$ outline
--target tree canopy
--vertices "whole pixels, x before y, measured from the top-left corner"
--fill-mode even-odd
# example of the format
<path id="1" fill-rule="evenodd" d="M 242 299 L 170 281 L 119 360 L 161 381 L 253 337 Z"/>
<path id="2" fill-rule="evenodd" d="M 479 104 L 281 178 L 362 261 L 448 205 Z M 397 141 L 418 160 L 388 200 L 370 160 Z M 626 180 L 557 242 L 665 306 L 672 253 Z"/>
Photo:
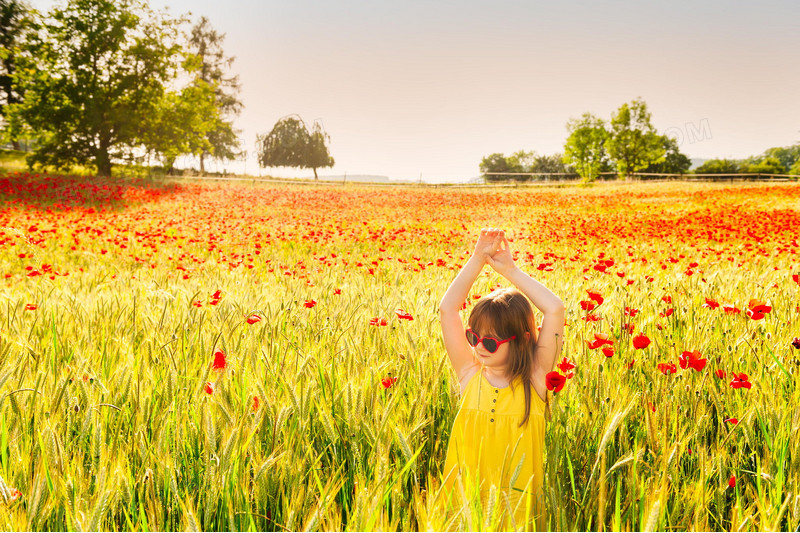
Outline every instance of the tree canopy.
<path id="1" fill-rule="evenodd" d="M 584 181 L 594 181 L 600 173 L 606 171 L 610 168 L 608 154 L 605 147 L 609 136 L 603 120 L 589 113 L 584 113 L 580 119 L 572 119 L 567 123 L 568 137 L 566 141 L 563 158 L 564 162 L 573 166 Z"/>
<path id="2" fill-rule="evenodd" d="M 620 174 L 628 178 L 634 173 L 644 169 L 651 165 L 663 161 L 666 153 L 661 136 L 656 132 L 650 121 L 651 116 L 644 101 L 640 99 L 636 99 L 629 104 L 625 102 L 612 117 L 610 123 L 610 134 L 605 144 L 606 149 Z"/>
<path id="3" fill-rule="evenodd" d="M 330 155 L 328 145 L 330 137 L 317 121 L 310 132 L 301 118 L 294 116 L 290 116 L 279 120 L 268 134 L 257 136 L 258 161 L 261 167 L 273 167 L 282 166 L 298 168 L 309 168 L 313 169 L 315 180 L 318 179 L 317 168 L 330 167 L 335 164 L 334 159 Z"/>

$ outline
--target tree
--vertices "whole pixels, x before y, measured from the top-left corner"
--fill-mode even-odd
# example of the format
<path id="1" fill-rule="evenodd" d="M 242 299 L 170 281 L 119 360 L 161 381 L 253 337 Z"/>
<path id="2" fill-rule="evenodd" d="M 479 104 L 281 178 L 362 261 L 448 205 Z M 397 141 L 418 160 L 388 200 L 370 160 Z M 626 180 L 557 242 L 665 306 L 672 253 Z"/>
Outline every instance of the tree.
<path id="1" fill-rule="evenodd" d="M 643 170 L 647 173 L 672 174 L 683 174 L 687 172 L 691 166 L 692 162 L 688 157 L 680 152 L 678 143 L 676 139 L 665 135 L 661 136 L 662 147 L 665 149 L 665 156 L 663 161 L 656 163 L 651 163 L 648 167 Z"/>
<path id="2" fill-rule="evenodd" d="M 800 161 L 800 144 L 796 144 L 796 145 L 784 147 L 774 147 L 768 149 L 764 152 L 763 157 L 773 157 L 779 160 L 783 167 L 788 170 L 794 166 L 796 162 Z"/>
<path id="3" fill-rule="evenodd" d="M 650 122 L 650 114 L 644 101 L 639 98 L 629 103 L 623 104 L 611 118 L 611 130 L 610 135 L 606 142 L 606 148 L 619 173 L 629 179 L 633 173 L 664 160 L 665 150 L 662 144 L 661 136 L 657 134 Z"/>
<path id="4" fill-rule="evenodd" d="M 706 161 L 699 167 L 695 171 L 696 174 L 736 174 L 741 172 L 740 164 L 736 160 L 720 159 L 711 159 Z"/>
<path id="5" fill-rule="evenodd" d="M 292 116 L 281 119 L 277 122 L 269 134 L 263 135 L 257 135 L 257 145 L 259 166 L 268 167 L 282 166 L 300 168 L 313 168 L 315 180 L 318 179 L 317 168 L 330 167 L 335 164 L 334 159 L 330 155 L 327 145 L 330 141 L 330 137 L 324 130 L 319 122 L 315 123 L 313 130 L 309 132 L 304 122 L 298 117 Z"/>
<path id="6" fill-rule="evenodd" d="M 486 181 L 501 181 L 509 178 L 509 176 L 495 175 L 488 175 L 491 173 L 503 173 L 514 172 L 510 168 L 506 157 L 501 153 L 493 153 L 483 158 L 479 166 L 479 170 L 483 174 Z"/>
<path id="7" fill-rule="evenodd" d="M 609 167 L 609 161 L 606 146 L 609 135 L 603 120 L 589 113 L 584 113 L 580 119 L 572 119 L 567 123 L 568 137 L 565 144 L 562 160 L 565 164 L 571 165 L 584 181 L 592 181 L 596 179 L 600 172 L 606 171 Z"/>
<path id="8" fill-rule="evenodd" d="M 17 57 L 19 45 L 25 37 L 26 33 L 35 27 L 30 8 L 26 3 L 16 0 L 0 0 L 0 116 L 9 128 L 5 133 L 10 139 L 16 151 L 20 148 L 17 135 L 8 119 L 8 106 L 21 102 L 23 97 L 14 81 L 14 76 L 17 69 Z"/>
<path id="9" fill-rule="evenodd" d="M 213 87 L 215 100 L 219 113 L 206 135 L 209 146 L 199 153 L 200 167 L 201 173 L 205 173 L 204 158 L 209 155 L 216 159 L 233 159 L 239 156 L 240 142 L 238 136 L 241 132 L 233 128 L 232 117 L 239 114 L 243 106 L 237 97 L 240 87 L 238 76 L 225 77 L 225 69 L 230 67 L 235 59 L 234 57 L 226 58 L 221 45 L 226 35 L 215 32 L 206 17 L 202 17 L 192 29 L 189 43 L 192 51 L 199 59 L 199 68 L 195 71 L 196 79 Z"/>
<path id="10" fill-rule="evenodd" d="M 181 20 L 173 20 L 162 14 L 155 15 L 141 0 L 69 0 L 65 6 L 54 8 L 38 34 L 30 37 L 25 45 L 25 53 L 19 58 L 17 79 L 25 94 L 24 101 L 13 106 L 13 113 L 38 133 L 38 146 L 27 162 L 62 168 L 74 164 L 94 164 L 99 175 L 110 176 L 112 159 L 121 157 L 142 142 L 146 126 L 162 101 L 166 83 L 177 75 L 180 46 L 175 40 Z"/>
<path id="11" fill-rule="evenodd" d="M 773 156 L 760 156 L 762 157 L 749 158 L 741 163 L 741 172 L 748 173 L 775 174 L 784 174 L 788 171 L 781 161 L 781 160 Z"/>

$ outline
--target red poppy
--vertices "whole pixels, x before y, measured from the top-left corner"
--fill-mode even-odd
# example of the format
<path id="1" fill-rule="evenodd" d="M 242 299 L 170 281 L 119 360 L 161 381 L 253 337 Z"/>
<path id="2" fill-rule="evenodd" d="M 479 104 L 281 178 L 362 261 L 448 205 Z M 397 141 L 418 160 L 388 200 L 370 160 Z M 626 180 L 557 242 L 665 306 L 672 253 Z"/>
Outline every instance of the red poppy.
<path id="1" fill-rule="evenodd" d="M 311 299 L 307 299 L 306 301 L 305 299 L 304 306 L 307 308 L 312 308 L 317 304 L 316 300 Z"/>
<path id="2" fill-rule="evenodd" d="M 713 308 L 715 309 L 719 307 L 719 303 L 713 299 L 705 298 L 705 302 L 707 302 L 702 305 L 702 307 L 709 308 Z"/>
<path id="3" fill-rule="evenodd" d="M 587 290 L 587 295 L 588 293 L 589 298 L 597 302 L 598 306 L 602 304 L 604 300 L 602 296 L 597 292 Z"/>
<path id="4" fill-rule="evenodd" d="M 591 341 L 587 341 L 588 347 L 591 349 L 595 349 L 606 344 L 613 345 L 613 341 L 608 339 L 608 335 L 603 333 L 598 333 L 600 334 L 595 334 L 595 340 Z"/>
<path id="5" fill-rule="evenodd" d="M 734 379 L 730 382 L 730 386 L 735 389 L 745 388 L 749 389 L 753 386 L 748 380 L 747 374 L 743 373 L 733 373 Z"/>
<path id="6" fill-rule="evenodd" d="M 793 274 L 792 276 L 792 280 L 797 283 L 800 284 L 800 275 L 798 274 Z"/>
<path id="7" fill-rule="evenodd" d="M 37 308 L 37 306 L 33 304 L 26 304 L 25 309 L 26 310 L 36 310 Z"/>
<path id="8" fill-rule="evenodd" d="M 340 295 L 341 293 L 341 289 L 337 288 L 333 291 L 334 296 L 335 295 Z"/>
<path id="9" fill-rule="evenodd" d="M 734 418 L 725 418 L 724 421 L 730 423 L 734 425 L 738 424 L 738 419 Z"/>
<path id="10" fill-rule="evenodd" d="M 388 323 L 386 319 L 378 317 L 371 318 L 369 323 L 370 325 L 379 326 L 386 326 Z"/>
<path id="11" fill-rule="evenodd" d="M 754 320 L 759 320 L 764 318 L 765 314 L 770 312 L 772 308 L 763 304 L 763 302 L 760 302 L 756 305 L 752 306 L 754 300 L 751 300 L 749 307 L 746 313 L 748 317 Z"/>
<path id="12" fill-rule="evenodd" d="M 257 411 L 259 407 L 260 403 L 258 396 L 254 395 L 253 398 L 253 402 L 252 409 L 253 411 Z"/>
<path id="13" fill-rule="evenodd" d="M 8 499 L 9 504 L 15 501 L 21 497 L 22 495 L 21 491 L 16 488 L 8 488 L 9 493 L 10 495 Z"/>
<path id="14" fill-rule="evenodd" d="M 672 302 L 672 297 L 670 296 L 665 296 L 660 299 L 666 303 L 671 304 Z"/>
<path id="15" fill-rule="evenodd" d="M 591 301 L 581 300 L 580 303 L 581 309 L 588 311 L 592 311 L 595 307 L 595 303 Z"/>
<path id="16" fill-rule="evenodd" d="M 252 314 L 246 319 L 247 323 L 252 325 L 253 324 L 261 320 L 260 316 L 256 314 Z"/>
<path id="17" fill-rule="evenodd" d="M 648 406 L 650 410 L 654 413 L 655 413 L 656 409 L 654 404 L 650 402 L 648 402 Z"/>
<path id="18" fill-rule="evenodd" d="M 584 317 L 581 317 L 581 319 L 588 322 L 590 321 L 594 322 L 602 320 L 602 318 L 596 315 L 592 314 L 588 314 Z"/>
<path id="19" fill-rule="evenodd" d="M 736 307 L 732 304 L 723 304 L 723 308 L 726 313 L 729 314 L 737 314 L 741 312 L 741 310 Z"/>
<path id="20" fill-rule="evenodd" d="M 623 323 L 622 326 L 622 330 L 626 331 L 630 336 L 633 332 L 635 328 L 635 324 L 631 323 Z"/>
<path id="21" fill-rule="evenodd" d="M 631 362 L 626 364 L 628 365 L 626 365 L 629 370 L 632 369 L 633 366 L 635 362 L 635 359 L 634 359 L 630 361 Z"/>
<path id="22" fill-rule="evenodd" d="M 613 356 L 614 354 L 614 350 L 613 346 L 602 347 L 602 353 L 603 353 L 605 357 L 609 358 Z"/>
<path id="23" fill-rule="evenodd" d="M 727 374 L 724 370 L 720 369 L 718 369 L 715 371 L 715 375 L 720 379 L 725 379 Z"/>
<path id="24" fill-rule="evenodd" d="M 633 344 L 635 349 L 642 349 L 647 347 L 652 341 L 645 335 L 639 335 L 633 338 Z"/>
<path id="25" fill-rule="evenodd" d="M 557 366 L 562 372 L 566 372 L 574 368 L 575 368 L 575 364 L 568 359 L 569 358 L 564 357 L 561 362 L 557 364 Z"/>
<path id="26" fill-rule="evenodd" d="M 671 373 L 677 373 L 677 366 L 673 363 L 658 363 L 657 367 L 663 374 L 668 375 Z"/>
<path id="27" fill-rule="evenodd" d="M 384 389 L 386 389 L 390 388 L 397 380 L 399 378 L 395 377 L 386 377 L 381 380 L 382 387 L 383 385 Z"/>
<path id="28" fill-rule="evenodd" d="M 624 315 L 629 315 L 627 316 L 635 317 L 636 315 L 639 311 L 639 309 L 633 308 L 626 306 L 624 311 Z"/>
<path id="29" fill-rule="evenodd" d="M 698 372 L 703 370 L 707 363 L 707 359 L 701 357 L 700 351 L 684 351 L 679 358 L 680 367 L 684 369 L 691 368 Z"/>
<path id="30" fill-rule="evenodd" d="M 735 476 L 731 476 L 728 482 L 728 486 L 733 489 L 736 485 L 736 478 Z"/>
<path id="31" fill-rule="evenodd" d="M 566 382 L 566 378 L 558 372 L 553 371 L 546 374 L 546 385 L 547 389 L 552 391 L 556 393 L 560 391 L 563 387 Z"/>
<path id="32" fill-rule="evenodd" d="M 215 387 L 213 383 L 209 382 L 208 381 L 205 385 L 204 390 L 208 395 L 213 394 Z"/>
<path id="33" fill-rule="evenodd" d="M 218 350 L 214 355 L 214 360 L 212 364 L 212 370 L 224 370 L 227 364 L 226 359 L 226 355 L 222 350 Z"/>
<path id="34" fill-rule="evenodd" d="M 661 317 L 667 317 L 671 316 L 674 312 L 674 308 L 669 308 L 663 312 L 660 312 L 659 315 Z"/>
<path id="35" fill-rule="evenodd" d="M 800 337 L 795 337 L 791 343 L 794 348 L 799 349 L 800 349 Z"/>
<path id="36" fill-rule="evenodd" d="M 409 321 L 413 320 L 413 316 L 402 309 L 397 309 L 395 312 L 398 318 L 398 319 L 405 320 L 409 320 Z"/>

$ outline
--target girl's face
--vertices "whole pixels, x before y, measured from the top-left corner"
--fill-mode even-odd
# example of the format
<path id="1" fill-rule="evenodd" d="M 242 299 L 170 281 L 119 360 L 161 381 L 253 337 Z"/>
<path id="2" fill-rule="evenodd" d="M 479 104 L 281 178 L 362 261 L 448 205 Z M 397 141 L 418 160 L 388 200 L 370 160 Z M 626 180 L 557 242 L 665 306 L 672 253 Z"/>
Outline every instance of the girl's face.
<path id="1" fill-rule="evenodd" d="M 509 361 L 509 352 L 510 348 L 508 342 L 501 344 L 495 353 L 491 353 L 484 347 L 483 342 L 479 342 L 476 346 L 472 347 L 475 358 L 484 366 L 499 370 L 505 369 Z M 503 340 L 497 333 L 491 332 L 475 332 L 481 337 L 492 337 L 499 340 Z"/>

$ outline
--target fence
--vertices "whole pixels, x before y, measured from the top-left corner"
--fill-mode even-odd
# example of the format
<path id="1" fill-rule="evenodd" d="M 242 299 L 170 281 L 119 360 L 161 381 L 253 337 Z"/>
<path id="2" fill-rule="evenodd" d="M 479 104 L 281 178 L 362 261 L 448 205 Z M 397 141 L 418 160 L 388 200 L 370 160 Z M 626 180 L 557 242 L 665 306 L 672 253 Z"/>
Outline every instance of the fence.
<path id="1" fill-rule="evenodd" d="M 656 173 L 632 173 L 631 175 L 634 179 L 650 181 L 670 181 L 675 180 L 698 181 L 795 181 L 800 180 L 800 175 L 752 173 L 718 174 L 678 174 Z M 552 181 L 581 180 L 580 176 L 575 173 L 510 173 L 488 172 L 483 176 L 496 176 L 501 177 L 494 180 L 490 179 L 485 180 L 491 182 L 504 181 L 502 177 L 515 181 L 541 181 L 548 182 Z M 620 175 L 615 172 L 601 172 L 598 176 L 615 179 Z M 530 179 L 520 179 L 516 176 L 526 176 Z M 541 179 L 532 179 L 537 176 Z"/>

